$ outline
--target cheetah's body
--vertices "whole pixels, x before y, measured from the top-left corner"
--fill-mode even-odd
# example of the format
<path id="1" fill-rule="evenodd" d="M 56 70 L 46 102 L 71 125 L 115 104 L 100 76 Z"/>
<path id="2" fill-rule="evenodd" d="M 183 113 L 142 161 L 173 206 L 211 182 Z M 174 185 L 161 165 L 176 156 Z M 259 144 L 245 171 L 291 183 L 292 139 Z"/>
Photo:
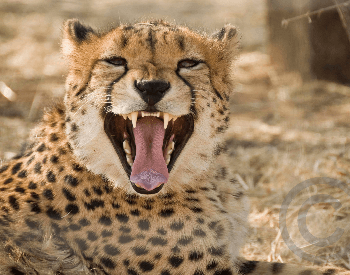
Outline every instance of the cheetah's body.
<path id="1" fill-rule="evenodd" d="M 239 271 L 243 274 L 253 274 L 258 265 L 257 274 L 297 274 L 297 269 L 285 267 L 281 264 L 268 264 L 252 262 L 239 263 L 238 252 L 246 234 L 247 202 L 243 192 L 229 174 L 222 148 L 223 134 L 228 122 L 228 100 L 232 88 L 231 65 L 235 55 L 236 36 L 234 28 L 227 26 L 212 38 L 193 33 L 186 28 L 173 26 L 160 22 L 137 24 L 133 26 L 121 26 L 105 34 L 98 34 L 74 20 L 66 22 L 64 34 L 63 51 L 70 61 L 70 71 L 67 81 L 67 92 L 64 106 L 57 107 L 45 116 L 42 124 L 33 132 L 30 145 L 22 155 L 0 168 L 1 203 L 0 234 L 0 274 L 147 274 L 168 275 L 183 274 L 198 275 L 202 274 L 223 275 L 235 274 Z M 108 137 L 106 127 L 107 116 L 112 115 L 112 128 L 122 119 L 121 115 L 148 109 L 149 105 L 141 97 L 133 85 L 141 79 L 153 80 L 164 79 L 170 83 L 170 88 L 153 108 L 180 117 L 173 125 L 193 126 L 192 135 L 185 141 L 174 135 L 183 148 L 172 163 L 168 181 L 158 193 L 147 195 L 137 193 L 130 183 L 127 164 L 119 150 L 121 146 L 112 142 L 114 136 Z M 117 132 L 115 143 L 121 142 Z M 186 122 L 182 117 L 193 117 Z"/>

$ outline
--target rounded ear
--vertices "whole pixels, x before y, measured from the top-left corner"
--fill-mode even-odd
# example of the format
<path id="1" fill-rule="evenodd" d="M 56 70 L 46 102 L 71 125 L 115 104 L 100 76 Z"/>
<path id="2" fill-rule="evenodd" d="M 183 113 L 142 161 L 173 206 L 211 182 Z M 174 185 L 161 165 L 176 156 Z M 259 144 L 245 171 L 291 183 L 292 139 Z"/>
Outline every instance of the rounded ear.
<path id="1" fill-rule="evenodd" d="M 226 55 L 228 57 L 231 59 L 235 59 L 236 55 L 237 56 L 239 44 L 240 37 L 239 32 L 236 27 L 233 26 L 229 24 L 227 24 L 221 29 L 213 34 L 212 35 L 213 40 L 214 39 L 215 43 L 219 43 L 219 44 L 223 45 L 223 48 Z"/>
<path id="2" fill-rule="evenodd" d="M 63 25 L 63 31 L 62 48 L 64 55 L 69 56 L 75 50 L 77 46 L 85 41 L 89 40 L 92 36 L 96 34 L 94 30 L 91 27 L 83 25 L 78 19 L 71 19 L 66 21 Z"/>

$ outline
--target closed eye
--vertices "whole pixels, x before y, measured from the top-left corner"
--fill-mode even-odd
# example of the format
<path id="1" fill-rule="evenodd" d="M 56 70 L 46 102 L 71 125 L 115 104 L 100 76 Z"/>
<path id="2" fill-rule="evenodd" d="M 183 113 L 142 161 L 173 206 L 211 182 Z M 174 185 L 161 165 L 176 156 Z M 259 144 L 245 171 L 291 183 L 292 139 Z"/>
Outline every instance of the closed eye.
<path id="1" fill-rule="evenodd" d="M 127 63 L 126 59 L 125 59 L 121 57 L 113 57 L 111 58 L 110 58 L 103 60 L 115 66 L 126 66 L 127 64 Z"/>
<path id="2" fill-rule="evenodd" d="M 178 62 L 178 66 L 179 70 L 181 68 L 192 68 L 196 66 L 201 63 L 203 63 L 203 61 L 188 59 L 184 59 L 186 60 L 182 60 Z"/>

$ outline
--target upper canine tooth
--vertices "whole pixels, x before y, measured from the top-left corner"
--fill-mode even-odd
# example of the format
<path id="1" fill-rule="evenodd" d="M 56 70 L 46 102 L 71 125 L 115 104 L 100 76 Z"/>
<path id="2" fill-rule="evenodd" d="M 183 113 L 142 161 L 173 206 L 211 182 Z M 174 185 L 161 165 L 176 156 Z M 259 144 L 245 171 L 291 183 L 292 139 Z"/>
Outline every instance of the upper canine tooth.
<path id="1" fill-rule="evenodd" d="M 128 116 L 124 114 L 122 114 L 123 118 L 126 120 Z"/>
<path id="2" fill-rule="evenodd" d="M 146 116 L 145 115 L 145 112 L 143 111 L 141 111 L 142 117 Z"/>
<path id="3" fill-rule="evenodd" d="M 157 112 L 156 115 L 158 118 L 160 116 L 160 112 Z"/>
<path id="4" fill-rule="evenodd" d="M 169 118 L 169 114 L 168 113 L 164 113 L 164 129 L 167 129 Z"/>
<path id="5" fill-rule="evenodd" d="M 131 114 L 131 118 L 133 126 L 134 129 L 136 126 L 137 120 L 138 112 L 132 112 Z"/>

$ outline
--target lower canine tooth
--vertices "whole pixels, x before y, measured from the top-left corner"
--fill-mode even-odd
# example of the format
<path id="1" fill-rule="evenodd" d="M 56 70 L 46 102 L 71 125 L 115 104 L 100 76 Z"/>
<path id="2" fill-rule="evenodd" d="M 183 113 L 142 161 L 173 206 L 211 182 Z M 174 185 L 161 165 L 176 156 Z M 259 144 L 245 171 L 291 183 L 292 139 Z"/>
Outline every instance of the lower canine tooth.
<path id="1" fill-rule="evenodd" d="M 131 154 L 131 148 L 128 141 L 126 140 L 125 139 L 123 143 L 123 147 L 124 151 L 128 154 Z"/>
<path id="2" fill-rule="evenodd" d="M 126 154 L 127 163 L 128 163 L 132 168 L 133 164 L 132 156 L 128 154 Z"/>
<path id="3" fill-rule="evenodd" d="M 170 155 L 167 155 L 166 158 L 166 164 L 167 166 L 170 162 Z"/>

